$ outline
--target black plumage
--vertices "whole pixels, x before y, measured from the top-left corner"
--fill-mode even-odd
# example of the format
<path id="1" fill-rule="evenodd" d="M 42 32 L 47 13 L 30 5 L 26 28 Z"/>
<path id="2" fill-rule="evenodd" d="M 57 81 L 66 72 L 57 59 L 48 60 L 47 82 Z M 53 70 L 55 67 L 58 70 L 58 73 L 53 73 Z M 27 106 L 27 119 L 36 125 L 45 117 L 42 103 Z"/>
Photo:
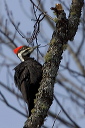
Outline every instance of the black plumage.
<path id="1" fill-rule="evenodd" d="M 38 89 L 40 85 L 40 82 L 42 78 L 42 65 L 38 62 L 35 60 L 33 59 L 35 58 L 30 58 L 30 57 L 26 55 L 22 58 L 24 58 L 24 61 L 19 64 L 19 65 L 14 68 L 15 69 L 14 80 L 17 87 L 18 87 L 22 94 L 25 101 L 28 105 L 29 109 L 29 117 L 31 114 L 31 110 L 33 109 L 34 105 L 35 94 L 38 92 Z"/>

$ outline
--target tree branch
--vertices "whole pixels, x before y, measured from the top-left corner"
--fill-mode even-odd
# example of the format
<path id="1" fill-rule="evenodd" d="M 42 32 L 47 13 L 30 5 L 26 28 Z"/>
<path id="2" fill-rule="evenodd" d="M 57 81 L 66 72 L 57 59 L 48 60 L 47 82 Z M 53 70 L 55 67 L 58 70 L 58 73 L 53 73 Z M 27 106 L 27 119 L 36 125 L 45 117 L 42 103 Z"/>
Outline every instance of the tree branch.
<path id="1" fill-rule="evenodd" d="M 70 31 L 68 33 L 68 39 L 71 40 L 73 39 L 77 31 L 79 23 L 80 23 L 81 10 L 84 3 L 84 0 L 72 0 L 72 4 L 71 4 L 69 16 L 68 21 L 68 27 Z"/>
<path id="2" fill-rule="evenodd" d="M 39 93 L 36 95 L 35 106 L 33 110 L 32 109 L 32 114 L 28 119 L 25 124 L 24 128 L 39 128 L 43 123 L 44 119 L 47 115 L 48 110 L 52 103 L 53 99 L 53 92 L 55 80 L 56 74 L 57 76 L 57 70 L 58 72 L 60 62 L 62 58 L 63 48 L 63 44 L 67 42 L 66 37 L 66 33 L 65 35 L 67 28 L 67 21 L 65 15 L 65 13 L 61 13 L 61 17 L 60 17 L 58 22 L 57 22 L 55 30 L 52 36 L 52 38 L 49 45 L 50 45 L 50 46 L 45 57 L 45 63 L 43 67 L 43 78 L 41 82 L 41 85 L 39 89 Z M 64 17 L 63 21 L 62 22 L 62 17 Z M 60 31 L 61 30 L 63 31 Z"/>
<path id="3" fill-rule="evenodd" d="M 76 123 L 68 114 L 63 107 L 55 96 L 54 94 L 54 97 L 56 101 L 60 107 L 63 111 L 64 113 L 68 118 L 74 125 L 74 127 L 79 128 L 80 128 Z"/>
<path id="4" fill-rule="evenodd" d="M 3 99 L 4 100 L 0 100 L 3 102 L 10 108 L 20 114 L 25 117 L 27 117 L 27 115 L 23 113 L 8 103 L 8 102 L 4 96 L 1 92 L 0 90 L 0 94 Z"/>
<path id="5" fill-rule="evenodd" d="M 63 50 L 63 46 L 66 44 L 67 44 L 68 39 L 71 39 L 73 38 L 76 33 L 78 27 L 79 21 L 80 16 L 81 12 L 81 8 L 83 5 L 83 0 L 73 0 L 70 14 L 72 11 L 73 12 L 75 5 L 75 3 L 79 5 L 76 7 L 80 9 L 76 9 L 75 8 L 76 12 L 75 18 L 71 13 L 69 17 L 69 18 L 75 27 L 72 29 L 71 27 L 73 27 L 70 23 L 70 21 L 69 22 L 69 26 L 71 29 L 68 29 L 68 20 L 66 19 L 66 15 L 64 11 L 65 10 L 61 10 L 61 12 L 57 14 L 57 12 L 55 12 L 58 17 L 56 25 L 55 30 L 53 33 L 52 38 L 49 45 L 49 48 L 45 57 L 45 63 L 43 67 L 43 77 L 41 83 L 41 85 L 39 89 L 39 93 L 36 96 L 35 105 L 33 111 L 32 109 L 32 114 L 27 120 L 25 124 L 24 128 L 40 128 L 44 121 L 44 119 L 47 115 L 48 110 L 50 107 L 52 103 L 53 99 L 53 92 L 55 80 L 59 67 L 62 57 Z M 75 33 L 73 34 L 69 31 L 74 31 Z M 51 9 L 55 9 L 54 11 L 58 10 L 55 8 L 57 7 Z M 78 20 L 78 23 L 75 22 L 77 22 Z M 72 20 L 71 18 L 72 16 Z M 68 37 L 69 34 L 69 38 Z"/>

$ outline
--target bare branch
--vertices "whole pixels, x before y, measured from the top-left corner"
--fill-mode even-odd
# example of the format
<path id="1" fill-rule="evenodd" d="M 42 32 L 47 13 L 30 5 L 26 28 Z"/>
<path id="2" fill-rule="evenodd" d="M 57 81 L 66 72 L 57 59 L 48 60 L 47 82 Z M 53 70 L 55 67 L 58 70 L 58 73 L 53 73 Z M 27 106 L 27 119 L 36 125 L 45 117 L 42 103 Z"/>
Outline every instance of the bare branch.
<path id="1" fill-rule="evenodd" d="M 0 91 L 0 94 L 3 99 L 1 101 L 5 103 L 8 107 L 12 109 L 18 113 L 26 117 L 28 116 L 26 115 L 11 105 L 10 105 L 2 93 Z"/>
<path id="2" fill-rule="evenodd" d="M 80 128 L 72 119 L 64 109 L 63 107 L 55 96 L 54 94 L 54 97 L 56 101 L 60 107 L 63 111 L 64 113 L 68 118 L 74 125 L 74 127 L 79 128 Z"/>

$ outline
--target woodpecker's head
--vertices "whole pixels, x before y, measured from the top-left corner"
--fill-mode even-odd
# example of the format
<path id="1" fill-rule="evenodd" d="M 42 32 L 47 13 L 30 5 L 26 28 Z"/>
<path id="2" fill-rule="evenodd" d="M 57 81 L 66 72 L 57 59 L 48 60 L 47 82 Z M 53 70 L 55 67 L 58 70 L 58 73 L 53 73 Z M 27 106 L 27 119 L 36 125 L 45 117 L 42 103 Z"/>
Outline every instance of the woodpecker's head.
<path id="1" fill-rule="evenodd" d="M 17 47 L 17 48 L 13 50 L 16 55 L 18 56 L 21 61 L 25 61 L 25 58 L 30 56 L 30 55 L 34 50 L 35 49 L 39 46 L 32 47 L 26 46 L 19 46 L 21 47 Z"/>

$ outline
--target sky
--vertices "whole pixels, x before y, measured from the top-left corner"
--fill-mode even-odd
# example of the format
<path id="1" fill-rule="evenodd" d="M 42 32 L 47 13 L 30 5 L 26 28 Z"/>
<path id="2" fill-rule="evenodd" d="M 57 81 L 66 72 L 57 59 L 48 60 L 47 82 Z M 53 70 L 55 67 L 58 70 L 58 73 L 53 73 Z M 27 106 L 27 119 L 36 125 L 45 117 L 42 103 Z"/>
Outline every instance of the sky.
<path id="1" fill-rule="evenodd" d="M 29 11 L 27 10 L 31 9 L 30 4 L 28 1 L 29 0 L 25 0 L 25 3 L 23 0 L 19 1 L 21 0 L 6 0 L 8 6 L 10 11 L 12 11 L 14 20 L 16 23 L 19 22 L 20 22 L 20 28 L 23 32 L 25 35 L 29 29 L 32 33 L 33 29 L 34 22 L 31 21 L 32 16 L 31 16 Z M 0 102 L 0 126 L 3 128 L 22 128 L 26 119 L 26 118 L 22 116 L 5 105 L 4 103 Z M 5 95 L 5 97 L 7 97 L 9 103 L 13 104 L 15 108 L 17 108 L 24 112 L 22 108 L 19 105 L 16 98 L 10 94 L 8 94 L 2 87 L 1 90 Z M 1 73 L 1 76 L 0 81 L 4 81 L 5 84 L 7 84 L 7 80 L 10 85 L 8 86 L 13 86 L 14 89 L 15 87 L 13 78 L 13 76 L 9 82 L 7 79 L 7 70 L 5 67 Z M 3 23 L 7 18 L 6 11 L 4 3 L 4 1 L 2 0 L 0 2 L 0 14 L 3 15 Z M 13 51 L 8 48 L 8 49 L 4 46 L 5 51 L 2 52 L 11 55 L 11 59 L 13 59 L 16 63 L 16 64 L 20 63 L 20 61 L 13 53 Z M 47 23 L 46 23 L 44 27 L 45 28 L 46 35 L 48 42 L 50 41 L 53 30 L 51 29 Z M 54 90 L 56 90 L 55 93 L 57 93 L 62 90 L 62 94 L 66 94 L 65 95 L 68 99 L 66 104 L 67 106 L 71 103 L 69 103 L 69 98 L 67 94 L 64 90 L 65 89 L 61 89 L 61 87 L 58 87 L 58 92 L 57 90 L 57 86 L 55 86 Z M 50 15 L 53 16 L 51 9 L 50 11 L 51 4 L 49 4 L 49 0 L 47 0 L 44 6 L 48 9 L 47 10 L 48 14 L 52 14 Z M 56 105 L 54 100 L 54 104 L 53 104 L 50 109 L 52 109 L 54 113 L 57 111 L 58 114 L 60 110 L 61 109 L 58 109 L 56 110 L 57 106 Z M 46 122 L 50 128 L 50 125 L 53 124 L 53 120 L 49 118 Z M 82 128 L 84 128 L 85 124 L 85 121 L 80 119 L 79 122 L 79 124 L 82 124 Z M 63 56 L 65 56 L 63 60 L 62 61 L 63 64 L 67 56 L 68 52 L 66 51 L 65 51 Z M 21 6 L 20 2 L 23 2 L 23 5 L 27 14 L 23 12 L 22 6 Z M 14 33 L 14 29 L 13 26 L 9 24 L 8 26 Z M 15 67 L 11 67 L 11 71 L 14 75 L 14 71 L 13 68 Z M 21 41 L 25 43 L 27 41 L 21 38 Z M 16 40 L 16 44 L 19 45 L 21 44 Z M 16 87 L 16 91 L 19 93 L 20 93 L 17 88 Z M 73 61 L 71 65 L 73 66 L 75 64 L 73 64 L 74 62 Z M 54 1 L 54 6 L 56 2 L 57 1 Z M 68 4 L 70 4 L 70 0 L 69 0 Z M 61 128 L 65 128 L 64 126 L 62 127 L 61 125 Z M 44 32 L 43 28 L 41 31 Z M 45 21 L 43 21 L 43 24 L 44 24 Z M 3 71 L 4 72 L 6 72 L 4 75 Z M 41 25 L 41 29 L 42 27 L 43 25 Z M 60 113 L 64 116 L 62 113 L 62 112 Z M 30 18 L 30 19 L 28 18 L 29 16 Z M 79 40 L 78 37 L 77 40 Z M 0 60 L 3 61 L 3 59 Z M 18 36 L 20 37 L 19 34 Z M 10 59 L 8 62 L 9 63 Z M 76 66 L 75 69 L 77 68 Z M 67 71 L 66 73 L 68 74 Z M 61 97 L 60 100 L 61 102 Z M 55 105 L 56 107 L 54 107 Z M 58 121 L 57 123 L 59 123 Z M 67 14 L 68 16 L 68 13 Z M 54 108 L 56 109 L 53 109 Z M 73 111 L 72 112 L 73 114 Z M 74 113 L 75 115 L 75 112 Z"/>

